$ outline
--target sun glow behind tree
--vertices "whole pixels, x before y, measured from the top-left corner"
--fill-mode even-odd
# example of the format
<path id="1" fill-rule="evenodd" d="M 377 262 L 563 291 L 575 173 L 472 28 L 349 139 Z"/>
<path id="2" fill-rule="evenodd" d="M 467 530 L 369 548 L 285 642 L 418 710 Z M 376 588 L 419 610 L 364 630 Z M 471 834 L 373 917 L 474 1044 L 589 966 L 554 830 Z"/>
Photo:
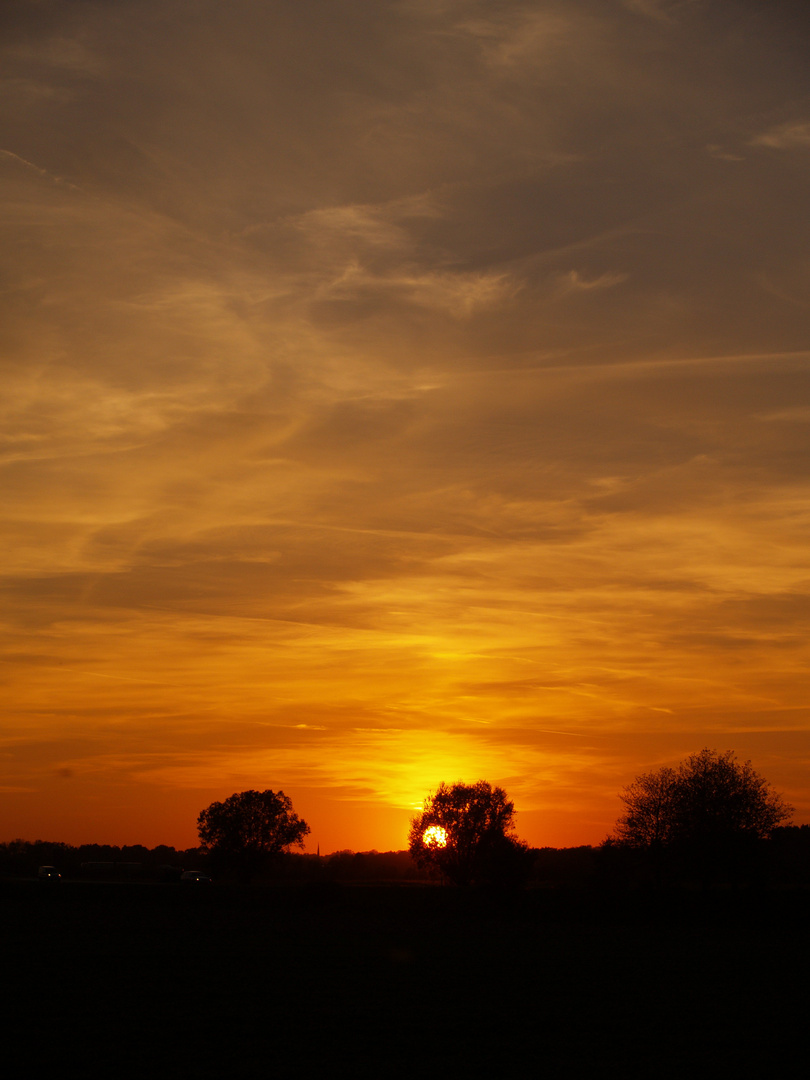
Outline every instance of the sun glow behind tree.
<path id="1" fill-rule="evenodd" d="M 472 785 L 459 782 L 450 785 L 443 783 L 425 800 L 422 810 L 412 819 L 409 834 L 409 850 L 417 864 L 436 872 L 444 879 L 456 885 L 491 883 L 519 877 L 525 864 L 526 845 L 516 837 L 514 827 L 514 804 L 503 789 L 480 780 Z"/>
<path id="2" fill-rule="evenodd" d="M 422 837 L 422 842 L 426 848 L 444 848 L 447 844 L 447 831 L 442 827 L 437 825 L 433 825 L 424 830 Z"/>

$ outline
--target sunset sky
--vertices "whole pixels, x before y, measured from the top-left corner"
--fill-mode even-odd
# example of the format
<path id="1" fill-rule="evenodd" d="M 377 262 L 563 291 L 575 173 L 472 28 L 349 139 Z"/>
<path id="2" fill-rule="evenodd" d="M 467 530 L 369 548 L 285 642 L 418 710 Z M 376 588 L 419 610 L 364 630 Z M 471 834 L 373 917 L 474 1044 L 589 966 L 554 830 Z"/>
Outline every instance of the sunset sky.
<path id="1" fill-rule="evenodd" d="M 0 839 L 195 845 L 198 810 L 245 788 L 284 790 L 311 827 L 308 850 L 405 848 L 409 818 L 440 781 L 488 779 L 516 801 L 518 834 L 536 846 L 600 843 L 617 819 L 621 786 L 706 746 L 747 758 L 810 821 L 810 6 L 778 0 L 7 0 L 0 10 L 0 102 L 2 521 Z"/>

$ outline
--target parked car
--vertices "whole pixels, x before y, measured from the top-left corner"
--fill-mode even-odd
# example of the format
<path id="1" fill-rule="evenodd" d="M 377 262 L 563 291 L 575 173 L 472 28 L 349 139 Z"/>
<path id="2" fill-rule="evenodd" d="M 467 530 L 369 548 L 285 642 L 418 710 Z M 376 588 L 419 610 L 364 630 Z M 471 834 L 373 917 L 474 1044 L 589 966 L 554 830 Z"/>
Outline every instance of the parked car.
<path id="1" fill-rule="evenodd" d="M 199 871 L 190 870 L 188 871 L 184 871 L 180 876 L 180 881 L 184 882 L 209 883 L 210 884 L 212 880 L 209 876 Z"/>

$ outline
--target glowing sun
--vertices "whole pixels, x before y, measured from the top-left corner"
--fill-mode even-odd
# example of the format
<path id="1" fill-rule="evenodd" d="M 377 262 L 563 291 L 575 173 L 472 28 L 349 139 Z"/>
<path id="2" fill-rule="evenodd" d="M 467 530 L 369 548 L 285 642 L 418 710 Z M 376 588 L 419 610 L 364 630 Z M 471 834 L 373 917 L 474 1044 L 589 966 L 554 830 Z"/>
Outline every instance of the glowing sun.
<path id="1" fill-rule="evenodd" d="M 422 835 L 422 841 L 426 847 L 445 847 L 447 843 L 447 834 L 445 828 L 435 825 L 427 828 Z"/>

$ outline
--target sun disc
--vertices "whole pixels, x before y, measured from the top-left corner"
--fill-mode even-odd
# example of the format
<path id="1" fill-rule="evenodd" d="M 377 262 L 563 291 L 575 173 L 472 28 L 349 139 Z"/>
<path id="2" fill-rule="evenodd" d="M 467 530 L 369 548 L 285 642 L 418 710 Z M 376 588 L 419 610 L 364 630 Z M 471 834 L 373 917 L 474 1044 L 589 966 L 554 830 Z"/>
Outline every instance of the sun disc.
<path id="1" fill-rule="evenodd" d="M 447 843 L 447 834 L 445 828 L 435 825 L 429 827 L 423 832 L 422 837 L 423 842 L 426 847 L 445 847 Z"/>

